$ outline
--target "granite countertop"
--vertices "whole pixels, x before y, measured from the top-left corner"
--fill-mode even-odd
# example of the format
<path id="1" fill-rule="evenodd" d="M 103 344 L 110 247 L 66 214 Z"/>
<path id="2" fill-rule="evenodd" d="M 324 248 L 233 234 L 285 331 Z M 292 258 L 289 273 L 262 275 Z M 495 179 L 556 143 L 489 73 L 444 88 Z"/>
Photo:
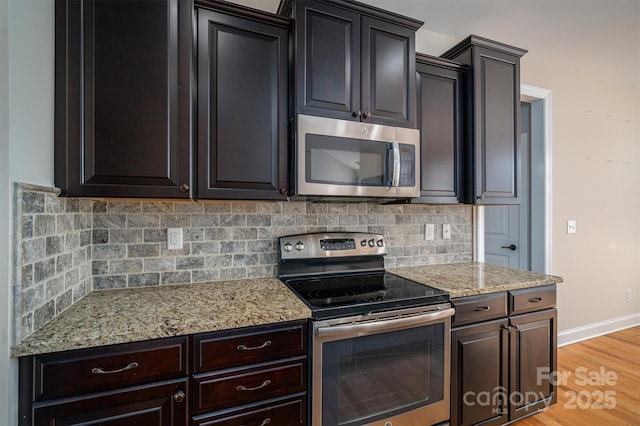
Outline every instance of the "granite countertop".
<path id="1" fill-rule="evenodd" d="M 564 280 L 560 277 L 536 273 L 482 263 L 474 262 L 447 264 L 408 267 L 390 268 L 388 271 L 405 278 L 449 292 L 452 298 L 489 293 L 561 283 Z"/>
<path id="2" fill-rule="evenodd" d="M 48 324 L 28 337 L 19 345 L 12 348 L 12 356 L 16 357 L 161 338 L 310 318 L 312 313 L 278 278 L 258 278 L 252 279 L 207 283 L 95 291 L 86 296 Z"/>

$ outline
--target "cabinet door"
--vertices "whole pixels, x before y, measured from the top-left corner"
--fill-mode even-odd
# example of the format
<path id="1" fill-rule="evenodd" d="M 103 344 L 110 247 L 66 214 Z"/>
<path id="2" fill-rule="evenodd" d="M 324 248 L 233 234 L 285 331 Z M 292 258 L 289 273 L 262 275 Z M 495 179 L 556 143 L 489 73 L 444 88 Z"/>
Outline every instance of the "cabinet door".
<path id="1" fill-rule="evenodd" d="M 508 353 L 507 334 L 506 330 L 507 320 L 503 319 L 452 329 L 451 419 L 452 425 L 470 425 L 480 423 L 484 425 L 499 425 L 507 422 Z"/>
<path id="2" fill-rule="evenodd" d="M 420 156 L 421 166 L 420 197 L 412 202 L 441 203 L 461 203 L 462 177 L 462 151 L 463 129 L 462 123 L 463 105 L 463 71 L 454 69 L 450 69 L 419 62 L 417 67 L 418 123 L 421 134 Z"/>
<path id="3" fill-rule="evenodd" d="M 295 3 L 296 25 L 296 74 L 297 113 L 360 121 L 360 102 L 360 15 L 351 11 L 314 1 L 299 1 Z"/>
<path id="4" fill-rule="evenodd" d="M 175 426 L 187 424 L 187 380 L 183 379 L 161 384 L 144 386 L 91 395 L 85 397 L 57 400 L 51 403 L 35 403 L 33 407 L 33 425 L 39 426 L 54 425 L 100 425 L 127 426 L 150 425 Z"/>
<path id="5" fill-rule="evenodd" d="M 542 311 L 510 317 L 511 333 L 510 351 L 511 367 L 510 389 L 512 394 L 510 412 L 510 420 L 514 420 L 533 413 L 557 402 L 556 386 L 549 379 L 549 375 L 557 370 L 557 309 L 551 309 Z"/>
<path id="6" fill-rule="evenodd" d="M 207 10 L 198 9 L 198 96 L 198 198 L 249 199 L 284 199 L 287 192 L 287 148 L 288 126 L 287 104 L 288 28 Z"/>
<path id="7" fill-rule="evenodd" d="M 62 190 L 64 195 L 79 196 L 165 197 L 189 198 L 191 129 L 190 85 L 191 71 L 191 2 L 175 0 L 127 0 L 99 1 L 56 1 L 55 154 L 55 182 Z"/>
<path id="8" fill-rule="evenodd" d="M 520 178 L 520 59 L 515 56 L 476 46 L 473 50 L 475 126 L 475 200 L 469 200 L 478 204 L 520 204 Z"/>
<path id="9" fill-rule="evenodd" d="M 415 31 L 411 29 L 392 24 L 370 17 L 364 16 L 362 20 L 362 39 L 361 43 L 362 53 L 362 120 L 368 122 L 415 128 L 416 124 L 416 104 L 415 43 Z"/>

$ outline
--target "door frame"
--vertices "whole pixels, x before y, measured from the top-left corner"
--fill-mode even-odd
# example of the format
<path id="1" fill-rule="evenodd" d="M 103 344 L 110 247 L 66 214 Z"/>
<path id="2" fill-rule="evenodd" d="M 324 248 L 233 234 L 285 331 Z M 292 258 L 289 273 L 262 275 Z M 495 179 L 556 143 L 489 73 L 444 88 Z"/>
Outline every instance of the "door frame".
<path id="1" fill-rule="evenodd" d="M 544 228 L 545 240 L 545 273 L 550 274 L 552 270 L 552 94 L 551 90 L 527 84 L 521 84 L 521 101 L 530 102 L 542 101 L 543 115 L 543 132 L 545 156 L 545 224 Z M 479 262 L 484 262 L 485 258 L 484 223 L 484 210 L 483 206 L 473 206 L 473 235 L 474 245 L 473 260 Z"/>

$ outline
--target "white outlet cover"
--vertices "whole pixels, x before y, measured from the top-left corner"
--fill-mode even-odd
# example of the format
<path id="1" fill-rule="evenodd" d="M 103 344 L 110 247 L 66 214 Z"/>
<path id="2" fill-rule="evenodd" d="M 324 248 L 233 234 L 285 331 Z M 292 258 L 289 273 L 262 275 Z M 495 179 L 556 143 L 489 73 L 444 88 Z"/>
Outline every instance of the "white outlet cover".
<path id="1" fill-rule="evenodd" d="M 182 228 L 167 228 L 167 248 L 170 250 L 178 250 L 183 248 L 183 232 Z"/>
<path id="2" fill-rule="evenodd" d="M 573 234 L 577 233 L 577 227 L 576 220 L 568 220 L 567 223 L 567 233 L 569 234 Z"/>
<path id="3" fill-rule="evenodd" d="M 451 225 L 449 224 L 443 224 L 443 239 L 451 239 Z"/>

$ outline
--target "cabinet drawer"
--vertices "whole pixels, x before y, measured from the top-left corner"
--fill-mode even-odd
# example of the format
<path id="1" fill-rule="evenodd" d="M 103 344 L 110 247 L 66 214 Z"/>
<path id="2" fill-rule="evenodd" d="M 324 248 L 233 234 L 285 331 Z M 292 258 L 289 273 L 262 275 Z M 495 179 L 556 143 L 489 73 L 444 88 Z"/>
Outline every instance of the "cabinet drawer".
<path id="1" fill-rule="evenodd" d="M 530 312 L 550 308 L 556 306 L 556 284 L 546 286 L 517 290 L 509 291 L 509 306 L 510 314 L 517 314 Z"/>
<path id="2" fill-rule="evenodd" d="M 264 424 L 288 426 L 305 424 L 306 410 L 306 400 L 304 395 L 293 400 L 287 400 L 279 402 L 272 402 L 268 405 L 255 405 L 248 409 L 233 413 L 226 411 L 223 415 L 205 416 L 201 416 L 194 418 L 192 424 L 195 426 L 227 426 L 250 425 L 258 426 Z"/>
<path id="3" fill-rule="evenodd" d="M 194 414 L 255 402 L 269 398 L 305 391 L 306 387 L 305 373 L 306 369 L 306 358 L 296 360 L 283 363 L 274 363 L 256 368 L 233 370 L 228 370 L 220 373 L 203 375 L 194 377 Z"/>
<path id="4" fill-rule="evenodd" d="M 273 326 L 257 329 L 253 328 L 245 333 L 240 333 L 236 330 L 228 332 L 220 332 L 198 335 L 194 337 L 194 369 L 196 373 L 250 364 L 306 354 L 306 321 L 283 327 Z"/>
<path id="5" fill-rule="evenodd" d="M 160 340 L 110 346 L 33 356 L 34 400 L 39 401 L 47 399 L 93 392 L 187 376 L 187 337 Z"/>
<path id="6" fill-rule="evenodd" d="M 496 293 L 458 298 L 453 299 L 452 302 L 455 308 L 455 316 L 451 326 L 457 326 L 499 318 L 507 316 L 507 296 L 506 292 Z"/>

